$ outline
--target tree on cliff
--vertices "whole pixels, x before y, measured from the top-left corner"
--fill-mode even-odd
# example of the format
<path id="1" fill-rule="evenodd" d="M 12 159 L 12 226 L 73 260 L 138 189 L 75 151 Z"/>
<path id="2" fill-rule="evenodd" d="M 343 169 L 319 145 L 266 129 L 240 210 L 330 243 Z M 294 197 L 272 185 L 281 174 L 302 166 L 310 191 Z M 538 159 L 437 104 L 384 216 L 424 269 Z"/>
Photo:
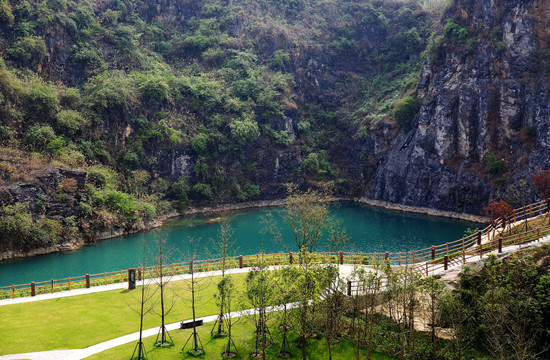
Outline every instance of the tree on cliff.
<path id="1" fill-rule="evenodd" d="M 531 176 L 532 180 L 536 187 L 539 194 L 545 201 L 547 205 L 547 211 L 550 215 L 550 170 L 546 170 L 541 168 L 535 173 L 532 173 Z"/>
<path id="2" fill-rule="evenodd" d="M 494 229 L 493 236 L 493 240 L 496 233 L 496 228 L 503 223 L 505 228 L 507 222 L 507 218 L 514 212 L 514 208 L 507 202 L 503 200 L 499 201 L 493 201 L 489 203 L 485 209 L 485 215 L 491 219 L 491 224 Z"/>

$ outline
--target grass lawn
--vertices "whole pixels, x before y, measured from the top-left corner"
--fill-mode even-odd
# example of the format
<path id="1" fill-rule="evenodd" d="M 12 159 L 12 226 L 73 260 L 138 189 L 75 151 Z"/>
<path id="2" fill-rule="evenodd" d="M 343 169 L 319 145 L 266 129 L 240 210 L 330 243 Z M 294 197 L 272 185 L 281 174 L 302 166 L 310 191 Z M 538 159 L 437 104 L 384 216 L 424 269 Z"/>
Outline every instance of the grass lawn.
<path id="1" fill-rule="evenodd" d="M 196 359 L 186 353 L 182 355 L 181 350 L 191 333 L 191 330 L 175 330 L 170 333 L 175 343 L 174 347 L 161 349 L 152 347 L 156 336 L 144 339 L 145 348 L 149 360 L 180 359 Z M 248 359 L 254 348 L 254 338 L 253 330 L 254 326 L 252 320 L 242 318 L 233 328 L 233 337 L 242 358 Z M 205 323 L 203 327 L 199 327 L 199 334 L 206 351 L 206 353 L 198 359 L 222 359 L 221 355 L 227 343 L 227 338 L 212 339 L 209 333 L 213 323 Z M 129 359 L 134 350 L 136 343 L 129 343 L 92 356 L 86 359 Z M 328 358 L 327 340 L 323 339 L 309 339 L 306 349 L 309 360 L 324 359 Z M 334 359 L 346 360 L 355 358 L 353 346 L 350 341 L 345 340 L 332 345 Z M 281 359 L 278 355 L 282 335 L 277 326 L 273 326 L 274 321 L 270 321 L 270 328 L 274 343 L 267 351 L 267 359 Z M 291 359 L 300 359 L 302 349 L 295 345 L 296 337 L 289 331 L 289 350 L 292 354 Z M 378 353 L 373 353 L 372 360 L 390 360 L 394 358 Z M 365 358 L 367 351 L 363 351 L 361 358 Z M 188 343 L 186 350 L 191 347 Z"/>
<path id="2" fill-rule="evenodd" d="M 60 349 L 75 349 L 82 348 L 131 333 L 139 331 L 139 317 L 127 304 L 137 307 L 139 303 L 134 298 L 139 296 L 139 291 L 116 290 L 28 303 L 0 306 L 0 355 Z M 190 303 L 186 300 L 190 295 L 183 281 L 169 284 L 182 298 L 177 298 L 177 304 L 166 318 L 166 324 L 191 318 Z M 214 277 L 207 280 L 204 291 L 200 295 L 201 299 L 197 308 L 197 317 L 218 313 L 213 296 L 217 290 L 216 284 L 220 277 Z M 151 328 L 160 325 L 160 317 L 150 313 L 144 320 L 144 328 Z M 236 288 L 244 288 L 245 273 L 233 275 Z"/>

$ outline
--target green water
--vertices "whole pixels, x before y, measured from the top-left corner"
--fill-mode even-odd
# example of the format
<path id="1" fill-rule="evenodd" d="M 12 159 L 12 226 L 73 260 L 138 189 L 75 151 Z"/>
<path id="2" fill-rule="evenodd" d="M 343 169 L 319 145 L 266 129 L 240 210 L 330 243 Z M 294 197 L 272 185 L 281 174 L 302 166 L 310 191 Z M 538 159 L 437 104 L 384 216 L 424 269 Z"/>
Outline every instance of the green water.
<path id="1" fill-rule="evenodd" d="M 369 252 L 394 252 L 420 249 L 456 240 L 460 238 L 468 227 L 473 228 L 477 224 L 447 219 L 389 211 L 360 204 L 344 202 L 330 205 L 331 214 L 341 221 L 350 238 L 347 248 L 342 250 Z M 155 232 L 151 231 L 102 241 L 97 244 L 85 247 L 73 252 L 57 253 L 17 260 L 0 262 L 0 286 L 42 281 L 125 269 L 139 265 L 144 243 L 148 247 L 154 243 Z M 290 233 L 282 221 L 280 208 L 263 208 L 235 211 L 228 215 L 236 243 L 236 255 L 256 254 L 262 250 L 268 253 L 285 251 L 281 245 L 274 243 L 270 235 L 262 232 L 262 217 L 271 212 L 282 230 L 284 241 L 293 251 L 297 250 Z M 212 239 L 216 238 L 220 223 L 205 223 L 209 219 L 215 218 L 220 215 L 204 216 L 197 215 L 171 220 L 160 231 L 177 250 L 172 262 L 184 262 L 189 251 L 186 241 L 191 235 L 198 239 L 197 246 L 198 258 L 216 258 L 217 254 L 211 254 Z M 328 250 L 323 240 L 319 245 L 318 251 Z"/>

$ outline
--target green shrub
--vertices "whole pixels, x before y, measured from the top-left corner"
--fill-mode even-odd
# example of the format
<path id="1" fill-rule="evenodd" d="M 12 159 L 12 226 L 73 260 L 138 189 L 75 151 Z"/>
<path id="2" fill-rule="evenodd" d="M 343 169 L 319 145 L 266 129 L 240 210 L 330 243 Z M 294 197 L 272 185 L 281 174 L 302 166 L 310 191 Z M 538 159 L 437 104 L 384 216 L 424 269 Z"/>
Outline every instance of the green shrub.
<path id="1" fill-rule="evenodd" d="M 46 45 L 43 39 L 39 37 L 31 36 L 27 36 L 16 41 L 8 51 L 8 53 L 15 61 L 26 64 L 39 63 L 47 54 L 47 50 Z"/>
<path id="2" fill-rule="evenodd" d="M 114 190 L 107 190 L 105 193 L 105 204 L 112 210 L 124 219 L 130 222 L 135 222 L 139 219 L 139 215 L 140 205 L 133 195 L 125 193 L 120 191 Z"/>
<path id="3" fill-rule="evenodd" d="M 85 218 L 88 217 L 90 217 L 92 214 L 93 213 L 92 208 L 88 203 L 84 202 L 80 202 L 79 207 L 79 211 L 81 216 Z"/>
<path id="4" fill-rule="evenodd" d="M 210 200 L 212 199 L 214 194 L 210 185 L 202 183 L 198 183 L 193 186 L 193 191 L 200 197 L 205 198 Z"/>
<path id="5" fill-rule="evenodd" d="M 499 175 L 503 173 L 505 169 L 505 165 L 506 165 L 503 159 L 499 159 L 496 154 L 492 153 L 489 153 L 486 158 L 486 169 L 491 173 L 497 175 Z"/>
<path id="6" fill-rule="evenodd" d="M 201 155 L 205 153 L 207 149 L 208 145 L 208 137 L 205 133 L 200 133 L 190 139 L 190 145 L 192 150 L 198 154 Z"/>
<path id="7" fill-rule="evenodd" d="M 31 215 L 28 211 L 26 203 L 5 206 L 0 209 L 0 248 L 5 249 L 25 250 L 26 251 L 36 248 L 51 246 L 55 244 L 56 240 L 56 225 L 51 221 L 42 222 L 33 220 Z"/>
<path id="8" fill-rule="evenodd" d="M 101 166 L 95 166 L 88 169 L 87 174 L 87 182 L 93 185 L 97 188 L 101 189 L 112 188 L 114 185 L 116 180 L 115 175 L 111 170 L 105 167 Z"/>
<path id="9" fill-rule="evenodd" d="M 51 155 L 57 157 L 61 156 L 64 153 L 67 148 L 67 142 L 63 136 L 57 136 L 47 144 L 47 152 Z"/>
<path id="10" fill-rule="evenodd" d="M 135 152 L 129 151 L 130 152 L 126 152 L 123 156 L 123 161 L 125 165 L 131 168 L 135 168 L 139 167 L 140 161 L 139 157 Z"/>
<path id="11" fill-rule="evenodd" d="M 73 46 L 72 51 L 72 55 L 71 57 L 73 64 L 78 64 L 84 66 L 87 72 L 90 73 L 101 70 L 105 68 L 105 64 L 102 58 L 101 58 L 99 50 L 95 48 L 88 44 L 79 44 Z"/>
<path id="12" fill-rule="evenodd" d="M 259 130 L 257 122 L 253 120 L 253 116 L 249 114 L 245 115 L 239 119 L 236 119 L 232 122 L 229 125 L 231 132 L 231 137 L 239 147 L 241 147 L 257 138 L 259 134 Z"/>
<path id="13" fill-rule="evenodd" d="M 88 126 L 88 121 L 78 111 L 70 110 L 61 110 L 56 116 L 57 124 L 60 130 L 69 136 L 73 136 L 81 131 Z"/>
<path id="14" fill-rule="evenodd" d="M 74 109 L 80 107 L 82 101 L 81 98 L 80 92 L 78 89 L 74 88 L 66 88 L 64 91 L 59 94 L 60 104 L 64 107 L 68 107 Z"/>
<path id="15" fill-rule="evenodd" d="M 409 131 L 411 127 L 411 122 L 414 117 L 418 112 L 421 104 L 417 98 L 408 95 L 394 104 L 393 117 L 396 122 L 402 127 L 405 132 Z"/>
<path id="16" fill-rule="evenodd" d="M 187 207 L 189 203 L 188 191 L 189 193 L 190 188 L 185 177 L 180 177 L 177 182 L 173 183 L 171 187 L 173 193 L 175 197 L 178 202 L 178 207 L 180 211 L 184 211 Z"/>
<path id="17" fill-rule="evenodd" d="M 450 39 L 454 38 L 458 39 L 461 43 L 465 43 L 467 38 L 468 33 L 467 29 L 462 27 L 451 20 L 448 20 L 444 27 L 444 36 Z"/>
<path id="18" fill-rule="evenodd" d="M 59 104 L 58 91 L 54 84 L 43 81 L 39 79 L 33 79 L 23 90 L 22 94 L 25 101 L 25 105 L 28 111 L 29 116 L 38 120 L 43 121 L 46 119 L 53 119 L 59 110 Z"/>
<path id="19" fill-rule="evenodd" d="M 28 129 L 25 133 L 24 137 L 24 141 L 28 147 L 32 150 L 41 152 L 46 150 L 48 146 L 56 137 L 54 130 L 49 125 L 39 124 L 35 124 Z"/>
<path id="20" fill-rule="evenodd" d="M 319 157 L 317 153 L 312 152 L 303 160 L 302 166 L 306 173 L 311 174 L 316 174 L 319 170 Z"/>
<path id="21" fill-rule="evenodd" d="M 11 6 L 7 0 L 4 0 L 0 1 L 0 24 L 4 26 L 10 27 L 12 26 L 14 21 L 14 17 Z"/>

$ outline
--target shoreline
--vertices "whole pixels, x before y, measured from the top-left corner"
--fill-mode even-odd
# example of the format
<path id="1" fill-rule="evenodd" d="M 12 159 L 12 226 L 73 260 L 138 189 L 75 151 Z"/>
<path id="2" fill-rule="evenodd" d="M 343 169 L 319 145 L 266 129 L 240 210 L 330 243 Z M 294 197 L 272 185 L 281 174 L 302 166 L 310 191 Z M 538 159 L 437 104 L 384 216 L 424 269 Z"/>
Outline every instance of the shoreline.
<path id="1" fill-rule="evenodd" d="M 190 207 L 184 214 L 176 210 L 164 214 L 152 220 L 146 224 L 142 224 L 131 229 L 125 229 L 121 227 L 108 229 L 97 233 L 94 242 L 87 242 L 81 239 L 71 242 L 60 244 L 46 248 L 34 249 L 28 252 L 10 251 L 0 253 L 0 262 L 4 261 L 37 256 L 58 252 L 64 252 L 75 251 L 85 246 L 91 246 L 100 241 L 151 230 L 163 227 L 166 221 L 172 219 L 188 215 L 209 214 L 219 214 L 228 211 L 282 206 L 287 202 L 283 199 L 277 199 L 273 200 L 262 200 L 230 204 L 224 204 L 216 206 L 196 207 Z M 414 214 L 420 214 L 466 221 L 477 223 L 484 223 L 489 222 L 487 218 L 475 215 L 444 211 L 421 207 L 416 207 L 369 199 L 364 197 L 358 198 L 336 197 L 331 197 L 328 202 L 336 202 L 349 201 L 388 210 Z"/>

